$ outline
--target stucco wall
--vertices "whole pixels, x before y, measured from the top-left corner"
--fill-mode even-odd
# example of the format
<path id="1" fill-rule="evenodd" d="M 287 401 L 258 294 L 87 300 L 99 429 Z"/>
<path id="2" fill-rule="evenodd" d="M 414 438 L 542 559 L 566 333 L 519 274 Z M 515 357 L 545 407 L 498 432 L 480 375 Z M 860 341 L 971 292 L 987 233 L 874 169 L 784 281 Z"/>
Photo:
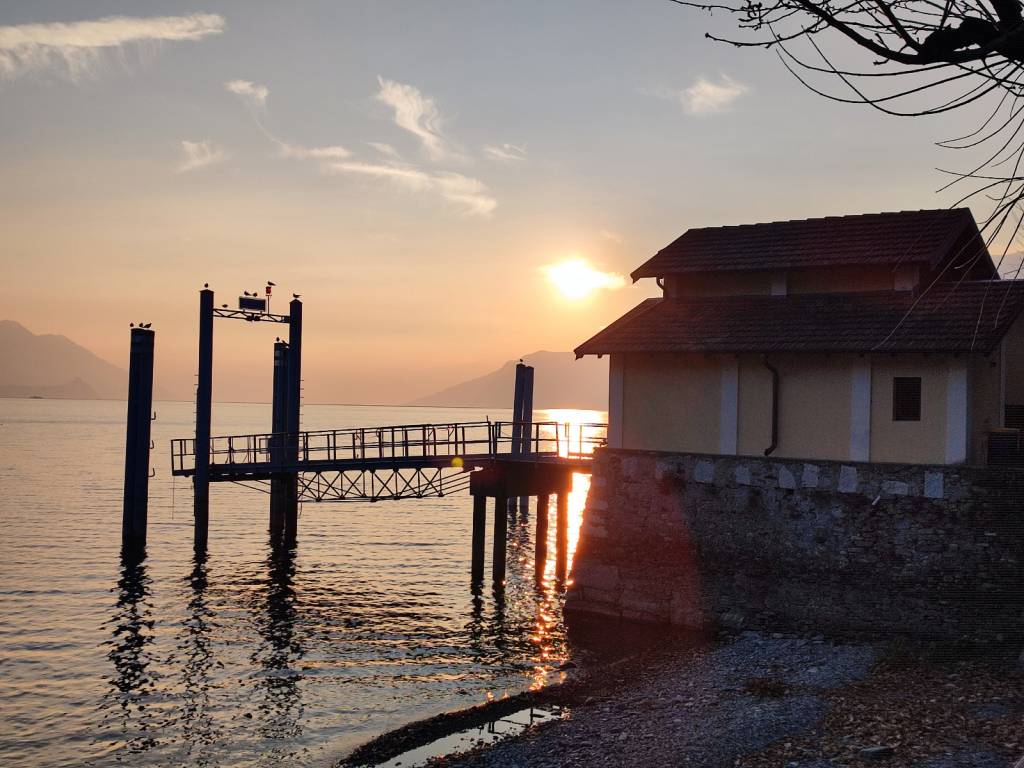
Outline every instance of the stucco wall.
<path id="1" fill-rule="evenodd" d="M 691 450 L 715 452 L 719 451 L 719 431 L 721 364 L 718 360 L 700 355 L 630 355 L 624 355 L 623 376 L 623 446 L 642 449 L 669 450 Z"/>
<path id="2" fill-rule="evenodd" d="M 989 357 L 934 355 L 770 355 L 768 359 L 780 373 L 778 445 L 772 455 L 778 457 L 887 462 L 985 464 L 988 431 L 1002 424 L 1002 374 L 998 353 Z M 613 432 L 621 428 L 619 448 L 761 455 L 771 442 L 772 380 L 761 355 L 621 354 L 621 380 L 609 389 L 621 397 L 621 408 L 609 405 Z M 922 378 L 920 421 L 893 421 L 892 384 L 898 375 Z M 723 400 L 723 368 L 737 368 L 736 426 L 735 450 L 724 450 L 723 420 L 733 406 Z M 854 379 L 857 370 L 865 370 L 865 415 L 862 424 L 852 406 Z M 966 398 L 962 403 L 950 394 L 951 369 L 966 370 Z M 950 430 L 950 414 L 963 425 L 965 447 L 962 455 L 951 449 L 957 438 Z M 863 453 L 855 455 L 851 434 L 856 429 L 869 433 Z"/>
<path id="3" fill-rule="evenodd" d="M 986 464 L 989 431 L 1002 427 L 1003 419 L 1001 354 L 998 350 L 989 356 L 977 356 L 969 358 L 970 374 L 970 411 L 971 431 L 969 451 L 970 463 L 976 465 Z"/>
<path id="4" fill-rule="evenodd" d="M 946 356 L 900 355 L 896 356 L 875 356 L 872 360 L 872 394 L 870 460 L 880 462 L 944 463 L 946 452 L 947 385 L 949 366 Z M 921 376 L 921 421 L 892 421 L 893 378 Z"/>
<path id="5" fill-rule="evenodd" d="M 713 626 L 868 636 L 905 635 L 942 638 L 970 637 L 1016 639 L 1024 636 L 1024 472 L 960 467 L 840 463 L 608 450 L 597 453 L 565 610 L 569 612 L 707 628 Z"/>
<path id="6" fill-rule="evenodd" d="M 888 265 L 871 265 L 855 267 L 834 267 L 815 269 L 792 270 L 788 274 L 788 292 L 793 293 L 813 293 L 892 290 L 894 285 L 894 277 L 893 268 Z"/>
<path id="7" fill-rule="evenodd" d="M 852 356 L 809 355 L 777 357 L 772 358 L 780 373 L 779 410 L 779 443 L 774 455 L 780 457 L 811 457 L 827 459 L 845 459 L 849 456 L 850 434 L 850 397 Z"/>
<path id="8" fill-rule="evenodd" d="M 771 436 L 771 414 L 772 402 L 770 373 L 764 366 L 759 356 L 745 355 L 740 358 L 739 406 L 738 453 L 742 455 L 761 455 L 770 444 Z"/>
<path id="9" fill-rule="evenodd" d="M 780 285 L 785 284 L 787 293 L 814 293 L 892 290 L 897 282 L 893 267 L 889 265 L 870 265 L 855 267 L 840 266 L 787 270 L 778 272 L 760 271 L 744 271 L 666 275 L 666 295 L 675 297 L 696 296 L 753 295 L 767 295 L 771 293 L 773 284 Z M 901 276 L 901 283 L 916 283 L 916 270 L 911 269 L 911 265 L 906 265 Z"/>
<path id="10" fill-rule="evenodd" d="M 1004 339 L 1005 349 L 1006 381 L 1006 403 L 1017 405 L 1024 405 L 1024 317 L 1020 317 L 1012 326 Z"/>

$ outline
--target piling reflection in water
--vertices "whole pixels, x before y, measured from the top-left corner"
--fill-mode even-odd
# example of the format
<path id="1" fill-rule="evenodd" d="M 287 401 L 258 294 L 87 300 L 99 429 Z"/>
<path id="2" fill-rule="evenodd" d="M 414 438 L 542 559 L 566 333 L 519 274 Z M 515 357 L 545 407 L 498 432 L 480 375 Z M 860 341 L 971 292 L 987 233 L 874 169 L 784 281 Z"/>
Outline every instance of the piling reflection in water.
<path id="1" fill-rule="evenodd" d="M 181 746 L 183 752 L 201 764 L 207 763 L 211 757 L 209 750 L 221 735 L 211 696 L 217 663 L 213 650 L 213 638 L 216 616 L 207 599 L 208 582 L 207 555 L 201 551 L 194 554 L 192 570 L 185 579 L 187 608 L 176 642 L 176 648 L 180 658 L 181 706 L 178 712 L 183 738 Z"/>
<path id="2" fill-rule="evenodd" d="M 260 720 L 259 731 L 262 737 L 278 740 L 301 736 L 302 705 L 300 687 L 302 676 L 297 667 L 305 652 L 296 632 L 298 622 L 297 595 L 293 583 L 296 573 L 294 548 L 272 538 L 267 564 L 267 575 L 264 591 L 260 594 L 262 611 L 255 616 L 261 641 L 252 659 L 262 670 L 256 674 L 262 700 L 259 705 Z"/>
<path id="3" fill-rule="evenodd" d="M 154 638 L 154 622 L 149 579 L 142 554 L 136 551 L 123 554 L 120 577 L 114 590 L 117 596 L 112 618 L 108 623 L 110 634 L 107 657 L 113 665 L 114 673 L 109 679 L 110 687 L 100 704 L 105 728 L 119 730 L 122 735 L 122 749 L 130 754 L 142 753 L 156 745 L 160 725 L 157 713 L 147 706 L 149 697 L 156 689 L 156 660 L 151 651 Z"/>

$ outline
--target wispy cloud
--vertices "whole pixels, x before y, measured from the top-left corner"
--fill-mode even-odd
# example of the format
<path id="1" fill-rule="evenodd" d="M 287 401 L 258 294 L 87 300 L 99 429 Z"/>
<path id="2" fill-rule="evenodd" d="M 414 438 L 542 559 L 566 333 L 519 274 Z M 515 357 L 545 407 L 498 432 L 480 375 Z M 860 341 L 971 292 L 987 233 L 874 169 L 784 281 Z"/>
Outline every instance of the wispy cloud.
<path id="1" fill-rule="evenodd" d="M 618 245 L 622 245 L 624 241 L 623 237 L 616 233 L 606 229 L 602 229 L 598 233 L 602 238 Z"/>
<path id="2" fill-rule="evenodd" d="M 208 140 L 196 142 L 181 140 L 182 159 L 176 170 L 179 174 L 200 169 L 222 162 L 226 157 L 226 153 Z"/>
<path id="3" fill-rule="evenodd" d="M 250 81 L 238 79 L 226 82 L 225 87 L 228 91 L 239 96 L 253 108 L 261 109 L 265 108 L 269 90 L 266 86 L 256 84 Z"/>
<path id="4" fill-rule="evenodd" d="M 444 157 L 447 152 L 445 140 L 440 130 L 441 118 L 440 113 L 433 99 L 424 95 L 420 90 L 413 86 L 378 77 L 379 89 L 376 99 L 391 107 L 394 113 L 394 122 L 400 127 L 418 137 L 429 155 L 435 160 Z"/>
<path id="5" fill-rule="evenodd" d="M 343 146 L 306 147 L 286 142 L 278 138 L 264 126 L 258 113 L 265 105 L 269 92 L 266 87 L 246 80 L 235 80 L 225 84 L 227 90 L 241 97 L 253 108 L 253 117 L 261 131 L 278 147 L 278 157 L 311 162 L 324 173 L 377 180 L 412 192 L 435 194 L 452 205 L 460 213 L 471 216 L 489 217 L 498 206 L 483 181 L 454 172 L 443 171 L 404 161 L 393 146 L 380 142 L 365 142 L 377 153 L 374 159 L 362 159 Z M 419 137 L 433 160 L 448 156 L 447 148 L 438 128 L 440 118 L 433 101 L 425 97 L 416 88 L 378 78 L 381 89 L 378 98 L 394 108 L 396 123 Z"/>
<path id="6" fill-rule="evenodd" d="M 143 17 L 113 16 L 87 21 L 43 23 L 6 26 L 0 26 L 0 76 L 14 78 L 33 71 L 55 69 L 75 80 L 91 73 L 95 65 L 106 52 L 144 44 L 198 40 L 223 32 L 226 20 L 218 14 L 195 13 L 183 16 Z"/>
<path id="7" fill-rule="evenodd" d="M 394 147 L 389 144 L 380 142 L 368 142 L 366 144 L 374 149 L 383 156 L 393 160 L 397 160 L 400 159 L 400 155 Z"/>
<path id="8" fill-rule="evenodd" d="M 347 149 L 339 145 L 308 148 L 277 141 L 282 157 L 304 160 L 304 159 L 325 160 L 341 160 L 350 157 L 352 153 Z"/>
<path id="9" fill-rule="evenodd" d="M 491 145 L 485 146 L 483 151 L 492 158 L 502 162 L 516 162 L 524 159 L 526 155 L 525 148 L 508 143 L 504 143 L 499 145 Z"/>
<path id="10" fill-rule="evenodd" d="M 696 115 L 716 114 L 729 110 L 736 101 L 750 90 L 748 86 L 735 80 L 727 75 L 721 74 L 718 83 L 703 77 L 699 77 L 688 87 L 672 94 L 683 106 L 688 113 Z"/>
<path id="11" fill-rule="evenodd" d="M 419 192 L 433 192 L 454 205 L 461 213 L 472 216 L 489 217 L 497 206 L 497 201 L 491 197 L 487 188 L 480 180 L 451 172 L 432 172 L 413 166 L 390 163 L 378 163 L 353 160 L 328 164 L 325 169 L 332 173 L 364 176 L 388 181 L 409 190 Z"/>

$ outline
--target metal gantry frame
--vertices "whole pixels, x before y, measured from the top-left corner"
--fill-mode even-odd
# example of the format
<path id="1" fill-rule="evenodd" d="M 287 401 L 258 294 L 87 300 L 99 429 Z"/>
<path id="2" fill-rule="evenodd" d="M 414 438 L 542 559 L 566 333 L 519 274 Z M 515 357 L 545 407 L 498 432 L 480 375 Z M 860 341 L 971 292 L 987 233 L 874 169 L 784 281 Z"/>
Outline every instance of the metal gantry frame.
<path id="1" fill-rule="evenodd" d="M 215 318 L 242 320 L 246 322 L 270 322 L 287 324 L 289 328 L 287 364 L 283 386 L 274 388 L 274 396 L 283 415 L 283 434 L 293 437 L 285 441 L 281 451 L 287 459 L 297 460 L 297 444 L 295 440 L 300 428 L 302 306 L 297 295 L 290 303 L 288 315 L 273 314 L 265 311 L 214 307 L 214 291 L 206 284 L 200 293 L 198 376 L 196 391 L 196 419 L 194 445 L 194 469 L 192 473 L 194 498 L 195 532 L 194 546 L 197 551 L 204 551 L 208 543 L 210 466 L 214 322 Z M 272 486 L 271 521 L 273 529 L 276 516 L 283 519 L 282 525 L 286 535 L 294 537 L 298 504 L 297 479 L 293 473 L 282 477 Z M 274 424 L 272 428 L 277 429 L 282 425 Z"/>

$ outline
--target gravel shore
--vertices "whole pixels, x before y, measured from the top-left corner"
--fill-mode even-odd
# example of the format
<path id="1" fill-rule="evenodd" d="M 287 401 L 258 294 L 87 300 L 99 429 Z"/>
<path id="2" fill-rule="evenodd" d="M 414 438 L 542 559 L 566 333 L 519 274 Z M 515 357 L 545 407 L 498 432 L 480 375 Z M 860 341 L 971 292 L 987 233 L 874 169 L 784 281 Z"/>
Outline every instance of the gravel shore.
<path id="1" fill-rule="evenodd" d="M 880 765 L 914 768 L 1008 768 L 1024 754 L 1024 675 L 1015 661 L 999 655 L 981 658 L 920 647 L 886 646 L 745 633 L 702 649 L 661 647 L 609 668 L 586 669 L 573 683 L 439 719 L 432 730 L 464 728 L 527 706 L 562 706 L 568 716 L 530 728 L 519 736 L 460 755 L 435 758 L 431 765 L 500 768 L 570 768 L 574 766 L 737 766 L 751 768 L 826 768 Z M 346 765 L 367 765 L 400 752 L 431 732 L 411 728 L 394 744 L 386 736 Z"/>

